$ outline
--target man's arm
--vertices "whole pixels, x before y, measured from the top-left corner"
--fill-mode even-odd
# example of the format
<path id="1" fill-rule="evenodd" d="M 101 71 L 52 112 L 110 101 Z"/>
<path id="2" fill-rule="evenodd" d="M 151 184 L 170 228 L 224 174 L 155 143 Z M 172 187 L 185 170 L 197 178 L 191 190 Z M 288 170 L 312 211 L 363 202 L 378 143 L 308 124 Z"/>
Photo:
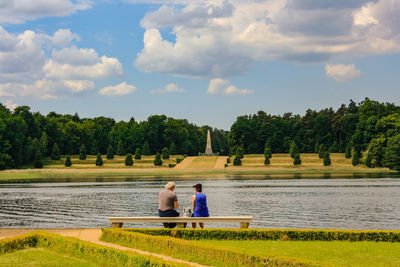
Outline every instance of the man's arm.
<path id="1" fill-rule="evenodd" d="M 192 197 L 192 212 L 194 212 L 195 208 L 195 201 L 196 197 L 194 194 Z"/>

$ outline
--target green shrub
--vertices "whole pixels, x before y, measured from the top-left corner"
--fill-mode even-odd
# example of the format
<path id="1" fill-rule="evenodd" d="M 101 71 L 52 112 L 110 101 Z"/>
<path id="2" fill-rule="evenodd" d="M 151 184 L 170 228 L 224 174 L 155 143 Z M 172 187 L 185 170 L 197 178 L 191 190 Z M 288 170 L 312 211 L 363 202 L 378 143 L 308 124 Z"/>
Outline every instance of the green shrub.
<path id="1" fill-rule="evenodd" d="M 227 164 L 231 163 L 230 157 L 227 157 L 227 161 L 226 162 Z"/>
<path id="2" fill-rule="evenodd" d="M 269 165 L 270 163 L 270 158 L 266 157 L 265 156 L 264 165 Z"/>
<path id="3" fill-rule="evenodd" d="M 352 165 L 355 166 L 359 164 L 360 162 L 360 152 L 354 148 L 352 150 Z"/>
<path id="4" fill-rule="evenodd" d="M 238 166 L 242 165 L 241 158 L 242 156 L 240 154 L 236 154 L 234 158 L 233 163 L 234 166 Z"/>
<path id="5" fill-rule="evenodd" d="M 178 164 L 183 161 L 183 158 L 176 158 L 176 163 Z"/>
<path id="6" fill-rule="evenodd" d="M 125 165 L 128 166 L 132 166 L 134 163 L 132 158 L 132 154 L 130 153 L 129 152 L 126 156 L 125 161 Z"/>
<path id="7" fill-rule="evenodd" d="M 64 163 L 65 167 L 71 167 L 72 166 L 71 157 L 68 155 L 67 154 L 65 161 L 65 165 Z"/>
<path id="8" fill-rule="evenodd" d="M 162 150 L 162 159 L 169 159 L 170 155 L 169 151 L 167 147 L 164 147 Z"/>
<path id="9" fill-rule="evenodd" d="M 323 160 L 323 164 L 324 166 L 328 166 L 332 164 L 331 163 L 330 155 L 329 151 L 325 151 L 324 154 Z"/>
<path id="10" fill-rule="evenodd" d="M 300 259 L 296 259 L 273 256 L 268 257 L 262 256 L 250 255 L 238 249 L 222 247 L 211 244 L 201 244 L 166 236 L 155 236 L 144 234 L 137 232 L 131 232 L 120 229 L 103 229 L 103 233 L 101 240 L 129 247 L 136 248 L 152 252 L 164 254 L 202 264 L 222 266 L 321 266 L 313 262 Z"/>
<path id="11" fill-rule="evenodd" d="M 97 154 L 96 163 L 95 161 L 96 166 L 103 166 L 103 161 L 100 153 Z"/>
<path id="12" fill-rule="evenodd" d="M 351 154 L 352 148 L 350 141 L 346 146 L 345 153 L 345 158 L 351 158 Z"/>
<path id="13" fill-rule="evenodd" d="M 190 240 L 210 239 L 217 240 L 280 240 L 285 234 L 289 240 L 298 241 L 361 241 L 384 242 L 400 242 L 400 231 L 376 230 L 331 230 L 309 229 L 300 230 L 282 229 L 197 229 L 175 229 L 133 228 L 131 229 L 125 228 L 124 231 L 137 232 L 150 235 L 169 236 Z"/>
<path id="14" fill-rule="evenodd" d="M 135 158 L 136 160 L 140 160 L 141 158 L 141 152 L 140 148 L 136 148 L 135 154 Z"/>
<path id="15" fill-rule="evenodd" d="M 293 164 L 296 165 L 301 165 L 302 161 L 301 160 L 300 155 L 301 154 L 298 153 L 294 154 L 293 160 Z"/>
<path id="16" fill-rule="evenodd" d="M 54 143 L 52 147 L 51 154 L 51 159 L 54 160 L 60 160 L 60 151 L 59 147 L 57 143 Z"/>
<path id="17" fill-rule="evenodd" d="M 290 152 L 289 150 L 290 156 L 294 159 L 297 153 L 298 155 L 299 153 L 299 149 L 297 145 L 294 141 L 292 141 L 290 147 Z M 297 165 L 296 163 L 295 165 Z"/>
<path id="18" fill-rule="evenodd" d="M 82 144 L 80 148 L 79 159 L 82 160 L 86 160 L 87 156 L 87 153 L 85 145 Z"/>
<path id="19" fill-rule="evenodd" d="M 157 152 L 155 156 L 154 163 L 155 166 L 161 166 L 163 163 L 163 161 L 162 161 L 160 153 Z"/>
<path id="20" fill-rule="evenodd" d="M 169 163 L 168 166 L 169 168 L 173 168 L 177 165 L 175 164 L 173 164 Z"/>

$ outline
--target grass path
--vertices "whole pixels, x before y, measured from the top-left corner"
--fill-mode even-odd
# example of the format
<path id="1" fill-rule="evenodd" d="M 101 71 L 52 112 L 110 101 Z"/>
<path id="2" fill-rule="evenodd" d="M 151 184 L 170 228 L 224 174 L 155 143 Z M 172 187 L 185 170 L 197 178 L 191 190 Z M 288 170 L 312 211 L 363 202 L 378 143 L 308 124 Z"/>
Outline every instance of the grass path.
<path id="1" fill-rule="evenodd" d="M 44 231 L 56 234 L 67 237 L 72 237 L 96 244 L 124 251 L 128 251 L 136 253 L 143 255 L 156 257 L 161 259 L 167 261 L 188 266 L 202 267 L 206 266 L 199 264 L 179 259 L 164 255 L 136 249 L 130 248 L 107 242 L 101 241 L 100 238 L 102 234 L 101 229 L 44 229 Z M 12 237 L 20 235 L 39 230 L 40 229 L 0 229 L 0 239 Z"/>
<path id="2" fill-rule="evenodd" d="M 183 161 L 182 161 L 173 168 L 175 169 L 186 169 L 192 162 L 196 157 L 192 156 L 191 156 L 184 158 Z"/>
<path id="3" fill-rule="evenodd" d="M 226 162 L 228 157 L 226 156 L 218 156 L 217 162 L 215 164 L 213 168 L 216 169 L 224 169 L 225 167 Z"/>

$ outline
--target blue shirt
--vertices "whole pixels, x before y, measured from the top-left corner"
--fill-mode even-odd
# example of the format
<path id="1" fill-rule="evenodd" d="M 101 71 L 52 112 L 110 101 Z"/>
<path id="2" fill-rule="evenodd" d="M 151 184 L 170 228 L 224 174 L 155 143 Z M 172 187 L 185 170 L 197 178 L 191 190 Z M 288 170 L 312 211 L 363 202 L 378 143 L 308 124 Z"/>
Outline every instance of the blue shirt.
<path id="1" fill-rule="evenodd" d="M 195 207 L 193 215 L 193 217 L 209 217 L 209 214 L 207 204 L 206 195 L 202 193 L 196 193 L 195 196 Z"/>

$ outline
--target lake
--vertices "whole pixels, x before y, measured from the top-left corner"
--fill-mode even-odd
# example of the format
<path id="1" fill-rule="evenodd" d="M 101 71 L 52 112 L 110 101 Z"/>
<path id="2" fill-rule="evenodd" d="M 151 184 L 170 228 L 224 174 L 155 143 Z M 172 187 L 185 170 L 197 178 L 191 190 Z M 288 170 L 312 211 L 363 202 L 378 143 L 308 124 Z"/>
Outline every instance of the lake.
<path id="1" fill-rule="evenodd" d="M 250 227 L 255 228 L 310 228 L 333 229 L 383 229 L 400 230 L 400 179 L 395 178 L 329 179 L 284 179 L 274 180 L 268 179 L 201 178 L 197 179 L 175 179 L 179 201 L 182 207 L 191 207 L 192 185 L 199 182 L 203 183 L 203 191 L 207 196 L 210 216 L 237 215 L 253 215 L 254 220 Z M 0 228 L 81 228 L 110 227 L 107 217 L 128 216 L 156 216 L 158 207 L 157 200 L 158 193 L 168 180 L 147 178 L 126 182 L 97 182 L 0 184 Z M 160 224 L 125 224 L 131 227 L 160 227 Z M 205 227 L 239 227 L 234 224 L 210 224 Z"/>

